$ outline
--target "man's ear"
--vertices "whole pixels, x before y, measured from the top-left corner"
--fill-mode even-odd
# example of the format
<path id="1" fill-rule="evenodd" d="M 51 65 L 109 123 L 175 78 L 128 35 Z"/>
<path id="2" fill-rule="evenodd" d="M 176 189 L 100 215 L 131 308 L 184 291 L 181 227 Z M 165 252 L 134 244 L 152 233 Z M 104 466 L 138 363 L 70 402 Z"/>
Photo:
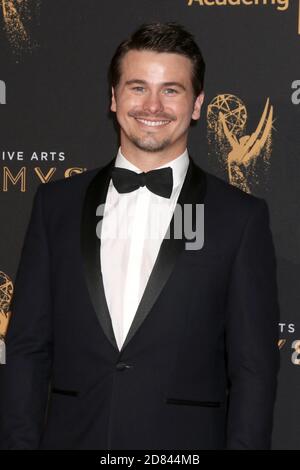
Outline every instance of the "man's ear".
<path id="1" fill-rule="evenodd" d="M 115 91 L 113 87 L 111 89 L 112 93 L 111 102 L 111 108 L 110 108 L 112 112 L 116 112 L 116 106 Z"/>
<path id="2" fill-rule="evenodd" d="M 198 120 L 200 117 L 201 113 L 201 109 L 204 99 L 205 95 L 203 90 L 198 96 L 195 101 L 194 106 L 192 117 L 193 120 Z"/>

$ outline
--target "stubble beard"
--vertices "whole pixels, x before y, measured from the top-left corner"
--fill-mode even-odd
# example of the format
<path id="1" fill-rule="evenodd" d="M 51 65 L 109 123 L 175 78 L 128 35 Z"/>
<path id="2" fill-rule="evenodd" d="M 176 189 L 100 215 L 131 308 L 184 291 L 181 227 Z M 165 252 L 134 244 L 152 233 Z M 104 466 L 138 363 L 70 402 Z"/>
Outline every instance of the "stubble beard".
<path id="1" fill-rule="evenodd" d="M 153 140 L 151 141 L 152 140 L 143 139 L 133 135 L 130 135 L 129 138 L 132 143 L 139 149 L 143 151 L 151 153 L 160 152 L 164 150 L 168 147 L 169 147 L 171 143 L 171 139 L 164 139 L 158 142 Z"/>

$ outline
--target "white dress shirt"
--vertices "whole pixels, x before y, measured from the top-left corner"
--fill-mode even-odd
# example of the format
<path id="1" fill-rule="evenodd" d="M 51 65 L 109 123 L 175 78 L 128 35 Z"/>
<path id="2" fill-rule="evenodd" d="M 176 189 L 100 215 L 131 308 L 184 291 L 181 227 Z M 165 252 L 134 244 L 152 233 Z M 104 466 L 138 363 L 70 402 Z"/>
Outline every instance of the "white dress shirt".
<path id="1" fill-rule="evenodd" d="M 119 193 L 114 186 L 111 179 L 108 189 L 103 218 L 101 236 L 101 247 L 100 251 L 103 282 L 106 299 L 112 322 L 114 332 L 119 349 L 121 349 L 135 315 L 156 259 L 163 239 L 170 223 L 182 185 L 184 181 L 189 163 L 189 157 L 186 149 L 183 154 L 171 161 L 156 168 L 171 167 L 173 176 L 173 189 L 170 199 L 154 194 L 145 185 L 129 193 Z M 115 166 L 131 170 L 139 173 L 142 171 L 126 159 L 119 148 Z"/>

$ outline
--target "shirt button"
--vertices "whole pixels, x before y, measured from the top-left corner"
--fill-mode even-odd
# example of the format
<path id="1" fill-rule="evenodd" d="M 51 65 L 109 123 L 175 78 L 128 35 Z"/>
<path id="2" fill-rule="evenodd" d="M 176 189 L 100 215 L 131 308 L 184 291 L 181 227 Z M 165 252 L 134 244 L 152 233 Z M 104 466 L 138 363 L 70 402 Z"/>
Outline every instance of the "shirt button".
<path id="1" fill-rule="evenodd" d="M 121 362 L 119 362 L 118 364 L 117 362 L 116 368 L 117 370 L 122 371 L 126 369 L 133 367 L 125 363 Z"/>

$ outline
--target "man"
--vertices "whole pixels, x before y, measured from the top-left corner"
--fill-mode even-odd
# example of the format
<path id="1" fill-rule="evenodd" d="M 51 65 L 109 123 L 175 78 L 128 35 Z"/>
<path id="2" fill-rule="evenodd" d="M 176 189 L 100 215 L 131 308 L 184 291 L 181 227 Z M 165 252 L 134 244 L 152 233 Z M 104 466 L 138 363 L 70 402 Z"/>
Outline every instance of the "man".
<path id="1" fill-rule="evenodd" d="M 120 148 L 117 156 L 105 166 L 68 179 L 40 185 L 36 194 L 15 285 L 10 326 L 7 335 L 7 364 L 1 368 L 1 442 L 4 449 L 268 449 L 270 445 L 278 363 L 277 334 L 278 311 L 275 260 L 267 206 L 263 200 L 244 193 L 200 169 L 188 154 L 187 142 L 190 120 L 199 120 L 203 99 L 204 60 L 191 35 L 175 23 L 144 25 L 118 47 L 111 64 L 112 99 L 111 106 L 120 126 Z M 175 209 L 194 208 L 187 220 L 197 231 L 197 208 L 204 204 L 204 244 L 187 247 L 188 236 L 175 237 Z M 157 214 L 161 237 L 149 237 L 148 232 L 153 214 Z"/>

